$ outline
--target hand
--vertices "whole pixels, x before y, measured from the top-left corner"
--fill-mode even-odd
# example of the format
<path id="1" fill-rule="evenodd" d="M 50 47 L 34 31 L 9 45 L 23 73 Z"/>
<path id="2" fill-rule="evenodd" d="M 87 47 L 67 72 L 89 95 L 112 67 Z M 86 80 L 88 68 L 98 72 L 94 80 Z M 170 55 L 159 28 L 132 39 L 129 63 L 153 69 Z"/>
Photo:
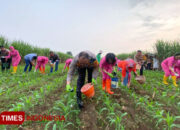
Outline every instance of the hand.
<path id="1" fill-rule="evenodd" d="M 135 74 L 135 78 L 136 77 L 139 75 L 137 73 L 133 73 Z"/>
<path id="2" fill-rule="evenodd" d="M 130 87 L 130 81 L 127 86 L 129 89 Z"/>
<path id="3" fill-rule="evenodd" d="M 121 83 L 122 87 L 124 85 L 122 81 Z"/>
<path id="4" fill-rule="evenodd" d="M 175 73 L 175 76 L 179 76 L 179 74 L 177 73 Z"/>
<path id="5" fill-rule="evenodd" d="M 113 75 L 114 74 L 109 73 L 107 73 L 112 79 Z"/>
<path id="6" fill-rule="evenodd" d="M 92 84 L 96 84 L 95 85 L 97 84 L 95 79 L 93 77 L 92 80 Z"/>
<path id="7" fill-rule="evenodd" d="M 66 87 L 66 91 L 68 91 L 73 92 L 73 88 L 69 85 L 71 84 L 67 84 Z"/>

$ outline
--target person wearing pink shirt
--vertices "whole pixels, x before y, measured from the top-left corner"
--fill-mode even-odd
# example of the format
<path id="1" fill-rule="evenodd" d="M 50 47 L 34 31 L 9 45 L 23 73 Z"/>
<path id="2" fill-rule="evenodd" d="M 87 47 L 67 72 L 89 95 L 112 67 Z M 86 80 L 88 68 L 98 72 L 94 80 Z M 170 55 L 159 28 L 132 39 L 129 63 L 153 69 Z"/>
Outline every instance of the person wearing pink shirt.
<path id="1" fill-rule="evenodd" d="M 42 56 L 38 56 L 37 59 L 37 63 L 35 69 L 36 72 L 38 68 L 42 74 L 45 74 L 45 66 L 48 62 L 49 61 L 48 57 Z"/>
<path id="2" fill-rule="evenodd" d="M 175 65 L 174 70 L 176 74 L 176 77 L 179 81 L 180 77 L 180 60 L 177 61 L 179 62 Z"/>
<path id="3" fill-rule="evenodd" d="M 11 45 L 9 49 L 10 49 L 10 52 L 8 56 L 6 56 L 6 59 L 12 58 L 12 59 L 13 73 L 12 71 L 13 74 L 17 72 L 17 67 L 20 62 L 21 58 L 21 57 L 18 50 L 14 49 L 13 45 L 12 47 Z"/>
<path id="4" fill-rule="evenodd" d="M 114 65 L 115 67 L 117 60 L 117 59 L 113 53 L 107 53 L 109 54 L 105 54 L 107 55 L 101 59 L 100 64 L 100 68 L 103 76 L 102 85 L 102 89 L 109 93 L 109 94 L 113 94 L 115 93 L 110 90 L 111 88 L 111 77 L 113 77 L 112 73 Z"/>
<path id="5" fill-rule="evenodd" d="M 67 68 L 69 71 L 69 67 L 73 59 L 70 59 L 70 58 L 66 60 L 65 63 L 64 70 Z"/>
<path id="6" fill-rule="evenodd" d="M 179 59 L 180 61 L 180 53 L 176 53 L 178 54 L 175 54 L 175 56 L 172 56 L 165 59 L 161 64 L 162 68 L 165 73 L 163 80 L 163 82 L 165 85 L 169 85 L 168 84 L 167 80 L 170 75 L 171 75 L 173 81 L 173 85 L 177 87 L 178 85 L 176 83 L 176 78 L 174 70 L 174 65 L 175 67 L 178 62 Z"/>

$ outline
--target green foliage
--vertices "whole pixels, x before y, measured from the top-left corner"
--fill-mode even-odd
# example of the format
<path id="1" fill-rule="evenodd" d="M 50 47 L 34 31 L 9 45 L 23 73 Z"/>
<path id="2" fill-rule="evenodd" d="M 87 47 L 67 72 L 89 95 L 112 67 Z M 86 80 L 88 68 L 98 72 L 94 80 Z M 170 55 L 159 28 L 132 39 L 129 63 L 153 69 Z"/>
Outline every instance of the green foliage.
<path id="1" fill-rule="evenodd" d="M 135 52 L 131 52 L 133 53 L 126 53 L 118 54 L 117 57 L 118 59 L 123 60 L 127 59 L 128 58 L 132 58 L 133 59 L 135 54 L 137 53 Z"/>
<path id="2" fill-rule="evenodd" d="M 180 42 L 176 41 L 168 41 L 158 40 L 155 44 L 154 48 L 155 52 L 155 53 L 157 56 L 160 62 L 160 63 L 166 58 L 172 56 L 176 53 L 179 52 L 180 48 Z"/>

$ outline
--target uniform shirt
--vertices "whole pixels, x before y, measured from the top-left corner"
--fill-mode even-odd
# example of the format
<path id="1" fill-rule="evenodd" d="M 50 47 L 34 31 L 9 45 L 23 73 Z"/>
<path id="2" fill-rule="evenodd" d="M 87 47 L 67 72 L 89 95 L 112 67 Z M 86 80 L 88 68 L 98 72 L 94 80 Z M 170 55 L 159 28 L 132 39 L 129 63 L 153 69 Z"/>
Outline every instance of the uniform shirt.
<path id="1" fill-rule="evenodd" d="M 167 65 L 169 67 L 174 67 L 178 62 L 179 61 L 174 59 L 176 58 L 173 56 L 171 57 L 169 57 L 165 59 L 162 63 L 163 64 Z"/>
<path id="2" fill-rule="evenodd" d="M 137 53 L 134 57 L 134 60 L 137 64 L 138 62 L 143 63 L 144 57 L 143 59 L 143 55 L 137 55 Z"/>
<path id="3" fill-rule="evenodd" d="M 71 81 L 72 78 L 75 71 L 78 67 L 78 61 L 80 52 L 79 54 L 75 56 L 70 65 L 70 66 L 67 77 L 67 81 Z M 96 79 L 98 75 L 98 62 L 96 68 L 95 66 L 92 73 L 92 77 Z M 90 56 L 88 57 L 92 57 L 90 58 L 96 59 L 96 55 L 89 51 L 83 51 L 85 52 Z M 98 60 L 94 61 L 97 62 L 97 61 Z"/>
<path id="4" fill-rule="evenodd" d="M 32 61 L 33 57 L 34 57 L 38 55 L 34 53 L 30 53 L 32 54 L 29 54 L 25 56 L 24 57 L 25 61 L 26 60 Z"/>
<path id="5" fill-rule="evenodd" d="M 8 49 L 4 49 L 6 50 L 1 51 L 3 50 L 0 50 L 0 58 L 5 58 L 5 56 L 8 56 L 10 52 Z"/>
<path id="6" fill-rule="evenodd" d="M 101 53 L 98 53 L 96 57 L 98 62 L 99 64 L 101 60 Z"/>
<path id="7" fill-rule="evenodd" d="M 51 62 L 56 62 L 56 60 L 59 60 L 59 56 L 56 54 L 53 55 L 55 56 L 50 56 L 50 58 L 49 58 Z"/>
<path id="8" fill-rule="evenodd" d="M 126 72 L 128 71 L 129 72 L 134 71 L 132 72 L 136 72 L 136 63 L 131 59 L 129 60 L 125 60 L 121 61 L 118 63 L 118 67 L 122 69 L 122 77 L 126 77 Z M 131 68 L 127 66 L 129 66 L 130 63 L 131 65 L 132 63 Z"/>

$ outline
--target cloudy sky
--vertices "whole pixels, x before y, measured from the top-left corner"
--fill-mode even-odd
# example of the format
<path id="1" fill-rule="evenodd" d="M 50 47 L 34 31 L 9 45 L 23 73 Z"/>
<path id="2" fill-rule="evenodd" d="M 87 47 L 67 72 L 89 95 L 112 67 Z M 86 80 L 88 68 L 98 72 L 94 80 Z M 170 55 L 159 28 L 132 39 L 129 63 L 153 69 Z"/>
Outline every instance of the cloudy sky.
<path id="1" fill-rule="evenodd" d="M 147 50 L 152 50 L 152 46 L 158 39 L 169 40 L 180 40 L 180 0 L 0 0 L 0 35 L 4 36 L 10 40 L 22 40 L 28 42 L 29 44 L 50 48 L 53 50 L 63 52 L 72 51 L 74 55 L 83 50 L 90 50 L 96 53 L 100 50 L 104 50 L 104 53 L 108 52 L 121 53 L 127 53 L 138 49 Z"/>

